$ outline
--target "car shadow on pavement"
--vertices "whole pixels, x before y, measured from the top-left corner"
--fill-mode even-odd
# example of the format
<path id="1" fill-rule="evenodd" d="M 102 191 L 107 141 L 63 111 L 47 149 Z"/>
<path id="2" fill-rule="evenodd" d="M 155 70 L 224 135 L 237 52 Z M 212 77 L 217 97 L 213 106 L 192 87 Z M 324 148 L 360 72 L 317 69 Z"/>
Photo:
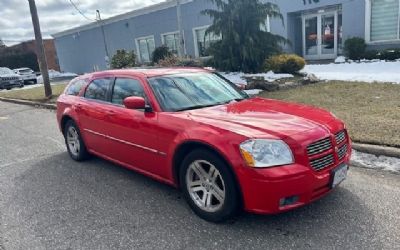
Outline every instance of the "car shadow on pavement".
<path id="1" fill-rule="evenodd" d="M 11 188 L 4 197 L 7 205 L 3 213 L 6 237 L 16 237 L 17 233 L 29 234 L 39 238 L 44 247 L 49 249 L 64 248 L 128 249 L 155 248 L 169 249 L 224 248 L 319 248 L 382 248 L 382 243 L 375 237 L 377 230 L 373 214 L 358 196 L 345 183 L 328 196 L 309 205 L 286 213 L 270 216 L 253 215 L 245 213 L 234 220 L 221 224 L 213 224 L 202 220 L 192 213 L 178 190 L 153 180 L 142 175 L 95 157 L 85 162 L 79 163 L 72 161 L 65 152 L 34 162 L 27 171 L 20 172 L 12 181 Z"/>

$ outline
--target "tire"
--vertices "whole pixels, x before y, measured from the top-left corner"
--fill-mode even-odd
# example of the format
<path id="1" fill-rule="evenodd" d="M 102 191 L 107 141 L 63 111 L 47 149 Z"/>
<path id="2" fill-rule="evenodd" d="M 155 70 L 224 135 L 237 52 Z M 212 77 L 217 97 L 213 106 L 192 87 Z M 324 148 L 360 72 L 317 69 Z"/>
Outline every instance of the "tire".
<path id="1" fill-rule="evenodd" d="M 233 174 L 228 165 L 216 154 L 208 150 L 201 149 L 197 149 L 188 154 L 182 163 L 179 174 L 182 192 L 191 209 L 200 217 L 205 220 L 216 223 L 225 221 L 234 218 L 239 211 L 240 205 L 240 201 L 239 190 Z M 205 178 L 199 178 L 202 173 Z M 204 170 L 199 172 L 199 167 Z"/>
<path id="2" fill-rule="evenodd" d="M 78 127 L 73 120 L 69 120 L 66 124 L 64 130 L 64 136 L 67 149 L 70 156 L 73 160 L 78 161 L 82 161 L 86 160 L 89 156 L 89 154 L 85 145 L 82 139 L 80 131 Z"/>

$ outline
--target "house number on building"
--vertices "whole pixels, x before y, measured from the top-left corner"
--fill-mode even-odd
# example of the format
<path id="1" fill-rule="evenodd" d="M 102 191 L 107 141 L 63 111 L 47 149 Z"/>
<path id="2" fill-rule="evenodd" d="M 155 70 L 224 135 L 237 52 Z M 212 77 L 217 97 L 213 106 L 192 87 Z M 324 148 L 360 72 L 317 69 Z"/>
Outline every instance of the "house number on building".
<path id="1" fill-rule="evenodd" d="M 319 3 L 321 1 L 319 0 L 303 0 L 304 5 L 315 3 Z"/>

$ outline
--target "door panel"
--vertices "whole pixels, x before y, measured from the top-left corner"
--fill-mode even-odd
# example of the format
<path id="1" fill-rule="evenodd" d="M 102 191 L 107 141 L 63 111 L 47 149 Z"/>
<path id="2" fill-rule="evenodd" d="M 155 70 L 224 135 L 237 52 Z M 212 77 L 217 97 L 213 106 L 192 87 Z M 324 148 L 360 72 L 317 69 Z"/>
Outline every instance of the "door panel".
<path id="1" fill-rule="evenodd" d="M 326 15 L 322 15 L 321 18 L 321 53 L 324 54 L 334 54 L 335 52 L 335 28 L 336 30 L 335 23 L 335 15 L 333 14 L 330 14 Z"/>
<path id="2" fill-rule="evenodd" d="M 160 161 L 165 158 L 165 154 L 163 152 L 159 152 L 159 147 L 157 139 L 158 125 L 157 113 L 146 113 L 142 111 L 125 109 L 125 107 L 114 106 L 111 113 L 108 116 L 106 122 L 110 139 L 110 148 L 108 152 L 108 156 L 119 161 L 154 174 L 159 175 L 163 172 L 160 168 L 165 167 L 165 165 L 160 165 Z"/>
<path id="3" fill-rule="evenodd" d="M 93 80 L 86 89 L 85 93 L 85 97 L 81 97 L 76 109 L 80 123 L 80 130 L 84 138 L 87 147 L 90 149 L 102 154 L 106 154 L 109 146 L 109 143 L 105 136 L 108 130 L 106 124 L 107 116 L 104 110 L 109 104 L 107 102 L 108 90 L 113 79 L 109 77 L 107 78 L 101 78 Z"/>
<path id="4" fill-rule="evenodd" d="M 106 110 L 107 116 L 106 122 L 108 130 L 107 134 L 110 136 L 110 142 L 111 146 L 108 153 L 109 157 L 124 163 L 157 175 L 161 175 L 161 168 L 166 166 L 159 163 L 166 155 L 160 152 L 157 138 L 159 129 L 158 124 L 157 113 L 153 112 L 146 112 L 143 110 L 134 110 L 128 109 L 123 106 L 123 100 L 130 96 L 143 97 L 148 104 L 147 96 L 143 87 L 143 83 L 139 79 L 128 77 L 117 77 L 112 87 L 111 101 L 113 104 Z"/>
<path id="5" fill-rule="evenodd" d="M 108 140 L 104 136 L 108 130 L 106 126 L 107 117 L 104 111 L 104 106 L 108 105 L 91 100 L 82 99 L 78 105 L 77 110 L 80 123 L 80 129 L 85 141 L 87 147 L 90 149 L 102 154 L 107 154 L 108 149 L 110 145 Z"/>
<path id="6" fill-rule="evenodd" d="M 315 17 L 305 18 L 305 56 L 309 56 L 318 55 L 318 18 L 316 15 Z"/>

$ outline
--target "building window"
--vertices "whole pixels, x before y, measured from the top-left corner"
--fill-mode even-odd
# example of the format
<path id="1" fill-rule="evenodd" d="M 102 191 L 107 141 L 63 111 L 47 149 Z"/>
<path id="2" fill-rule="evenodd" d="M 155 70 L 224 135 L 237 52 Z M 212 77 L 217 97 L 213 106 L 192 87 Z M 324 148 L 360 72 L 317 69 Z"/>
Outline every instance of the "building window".
<path id="1" fill-rule="evenodd" d="M 400 31 L 400 15 L 399 17 L 400 9 L 400 0 L 370 0 L 370 41 L 387 41 L 400 39 L 399 35 Z"/>
<path id="2" fill-rule="evenodd" d="M 138 38 L 137 41 L 137 48 L 139 56 L 140 61 L 143 62 L 149 62 L 151 61 L 152 53 L 153 53 L 155 49 L 155 45 L 154 36 L 150 36 L 148 37 Z"/>
<path id="3" fill-rule="evenodd" d="M 199 57 L 206 57 L 210 55 L 207 52 L 207 50 L 213 42 L 215 42 L 221 40 L 221 36 L 218 36 L 214 34 L 210 33 L 206 35 L 206 31 L 208 27 L 203 27 L 201 28 L 195 28 L 194 31 L 195 46 L 196 52 L 196 56 Z"/>
<path id="4" fill-rule="evenodd" d="M 162 34 L 162 43 L 169 48 L 169 49 L 174 55 L 178 55 L 179 43 L 179 33 L 177 32 L 173 33 Z"/>

